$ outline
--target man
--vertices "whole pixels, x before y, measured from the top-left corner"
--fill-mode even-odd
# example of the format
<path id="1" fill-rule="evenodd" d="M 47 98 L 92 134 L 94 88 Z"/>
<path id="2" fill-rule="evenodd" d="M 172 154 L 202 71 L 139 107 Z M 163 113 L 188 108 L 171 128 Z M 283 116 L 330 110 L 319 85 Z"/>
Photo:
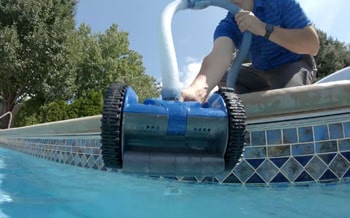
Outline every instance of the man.
<path id="1" fill-rule="evenodd" d="M 199 73 L 190 86 L 182 90 L 180 100 L 204 102 L 211 90 L 217 85 L 225 86 L 226 73 L 232 62 L 232 55 L 235 49 L 239 47 L 242 39 L 243 32 L 248 31 L 253 34 L 252 44 L 249 53 L 248 57 L 251 63 L 243 65 L 238 75 L 235 88 L 236 92 L 242 94 L 257 91 L 311 84 L 315 80 L 316 74 L 316 68 L 313 56 L 317 55 L 319 48 L 319 41 L 317 33 L 310 20 L 306 15 L 296 0 L 231 0 L 234 4 L 243 9 L 234 16 L 231 12 L 218 24 L 214 34 L 214 44 L 212 50 L 204 59 Z"/>

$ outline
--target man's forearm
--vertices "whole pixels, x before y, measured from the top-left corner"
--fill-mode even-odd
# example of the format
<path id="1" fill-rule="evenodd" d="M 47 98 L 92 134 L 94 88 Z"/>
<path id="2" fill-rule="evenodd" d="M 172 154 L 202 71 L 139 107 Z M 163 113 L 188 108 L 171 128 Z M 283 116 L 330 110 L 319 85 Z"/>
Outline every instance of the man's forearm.
<path id="1" fill-rule="evenodd" d="M 198 86 L 202 86 L 208 89 L 208 93 L 218 84 L 224 75 L 229 66 L 229 61 L 221 59 L 214 58 L 213 56 L 209 55 L 203 60 L 203 62 L 200 71 L 195 80 L 193 81 L 193 85 Z"/>
<path id="2" fill-rule="evenodd" d="M 213 49 L 210 54 L 206 56 L 203 60 L 199 73 L 193 82 L 191 86 L 201 86 L 207 88 L 209 93 L 220 81 L 229 67 L 232 61 L 232 56 L 234 48 L 233 42 L 230 38 L 226 37 L 221 37 L 215 40 Z"/>
<path id="3" fill-rule="evenodd" d="M 269 40 L 295 53 L 300 54 L 307 54 L 315 56 L 318 52 L 319 48 L 319 40 L 317 34 L 315 30 L 312 26 L 308 26 L 303 29 L 286 29 L 275 27 L 273 32 L 271 34 Z"/>

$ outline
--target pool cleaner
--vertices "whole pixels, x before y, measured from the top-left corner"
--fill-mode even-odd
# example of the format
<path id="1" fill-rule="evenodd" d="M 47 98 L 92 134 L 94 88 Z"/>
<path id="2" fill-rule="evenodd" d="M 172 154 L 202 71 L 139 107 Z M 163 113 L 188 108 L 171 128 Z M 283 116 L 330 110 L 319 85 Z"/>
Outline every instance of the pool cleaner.
<path id="1" fill-rule="evenodd" d="M 113 83 L 106 91 L 104 97 L 104 103 L 101 122 L 101 146 L 103 161 L 107 168 L 129 173 L 162 176 L 214 176 L 232 169 L 239 161 L 243 152 L 246 115 L 242 102 L 234 91 L 234 84 L 240 67 L 249 50 L 252 35 L 248 32 L 244 33 L 242 44 L 228 76 L 227 83 L 227 88 L 221 88 L 210 96 L 205 103 L 193 102 L 182 102 L 178 100 L 180 95 L 179 78 L 175 52 L 171 29 L 172 18 L 177 11 L 188 9 L 203 9 L 210 6 L 216 6 L 226 9 L 235 14 L 240 10 L 235 4 L 227 0 L 176 0 L 167 5 L 162 14 L 161 23 L 161 65 L 163 86 L 161 92 L 162 99 L 154 98 L 146 99 L 143 103 L 139 103 L 137 95 L 133 89 L 124 83 Z"/>

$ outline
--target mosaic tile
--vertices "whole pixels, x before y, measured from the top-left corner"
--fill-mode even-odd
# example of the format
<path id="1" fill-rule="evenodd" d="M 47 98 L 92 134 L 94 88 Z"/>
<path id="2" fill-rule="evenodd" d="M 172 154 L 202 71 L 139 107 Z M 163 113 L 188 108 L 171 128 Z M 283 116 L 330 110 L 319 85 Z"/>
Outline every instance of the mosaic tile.
<path id="1" fill-rule="evenodd" d="M 262 163 L 265 159 L 246 159 L 246 160 L 253 168 L 257 169 Z"/>
<path id="2" fill-rule="evenodd" d="M 270 183 L 285 183 L 289 182 L 287 183 L 291 182 L 281 173 L 278 173 L 273 180 L 270 181 Z"/>
<path id="3" fill-rule="evenodd" d="M 241 183 L 241 182 L 235 175 L 231 173 L 232 174 L 228 174 L 230 175 L 222 182 L 225 183 Z"/>
<path id="4" fill-rule="evenodd" d="M 68 160 L 69 153 L 65 152 L 63 154 L 63 160 L 62 158 L 63 163 L 66 163 Z"/>
<path id="5" fill-rule="evenodd" d="M 200 181 L 202 182 L 207 183 L 216 183 L 219 181 L 214 177 L 210 177 L 208 176 L 204 178 Z"/>
<path id="6" fill-rule="evenodd" d="M 316 142 L 315 144 L 316 152 L 319 153 L 336 152 L 337 150 L 337 142 L 335 141 L 324 141 L 322 142 Z"/>
<path id="7" fill-rule="evenodd" d="M 86 155 L 87 160 L 87 164 L 89 168 L 93 168 L 93 167 L 95 163 L 95 159 L 93 155 Z"/>
<path id="8" fill-rule="evenodd" d="M 327 164 L 328 164 L 333 160 L 336 155 L 336 153 L 331 153 L 329 154 L 319 154 L 318 157 L 322 160 Z"/>
<path id="9" fill-rule="evenodd" d="M 313 156 L 298 156 L 293 158 L 298 161 L 302 166 L 306 166 L 308 162 L 312 159 Z"/>
<path id="10" fill-rule="evenodd" d="M 96 140 L 92 139 L 88 139 L 88 142 L 87 140 L 86 146 L 90 147 L 94 147 L 94 143 L 95 145 L 94 141 Z"/>
<path id="11" fill-rule="evenodd" d="M 339 151 L 350 151 L 350 139 L 343 139 L 345 140 L 340 140 L 338 141 L 339 147 Z"/>
<path id="12" fill-rule="evenodd" d="M 58 162 L 60 161 L 60 158 L 61 156 L 59 151 L 54 152 L 56 153 L 55 156 L 55 161 Z"/>
<path id="13" fill-rule="evenodd" d="M 277 168 L 270 160 L 266 159 L 263 163 L 257 170 L 258 175 L 262 177 L 264 180 L 264 181 L 268 182 L 272 180 L 277 174 L 279 172 Z"/>
<path id="14" fill-rule="evenodd" d="M 350 160 L 350 152 L 342 152 L 341 155 L 345 157 L 349 162 Z"/>
<path id="15" fill-rule="evenodd" d="M 92 142 L 92 139 L 81 139 L 82 141 L 80 145 L 80 146 L 87 147 L 93 147 L 91 146 Z"/>
<path id="16" fill-rule="evenodd" d="M 84 147 L 83 153 L 84 152 L 86 154 L 92 154 L 93 152 L 93 148 L 91 147 Z"/>
<path id="17" fill-rule="evenodd" d="M 195 176 L 196 180 L 199 182 L 200 182 L 206 177 L 202 176 Z"/>
<path id="18" fill-rule="evenodd" d="M 350 169 L 345 173 L 343 178 L 346 178 L 347 176 L 347 179 L 350 183 Z"/>
<path id="19" fill-rule="evenodd" d="M 288 145 L 283 145 L 281 146 L 274 146 L 268 147 L 268 156 L 271 157 L 281 157 L 290 156 L 290 146 Z"/>
<path id="20" fill-rule="evenodd" d="M 64 149 L 62 149 L 66 152 L 70 152 L 71 150 L 72 149 L 68 146 L 64 145 L 63 146 Z"/>
<path id="21" fill-rule="evenodd" d="M 300 182 L 313 181 L 314 179 L 305 171 L 303 171 L 298 177 L 295 181 L 296 182 Z"/>
<path id="22" fill-rule="evenodd" d="M 315 141 L 328 140 L 329 140 L 328 128 L 327 125 L 318 125 L 320 126 L 316 126 L 312 127 L 314 128 Z"/>
<path id="23" fill-rule="evenodd" d="M 74 146 L 71 147 L 71 152 L 73 153 L 77 153 L 78 151 L 78 147 Z"/>
<path id="24" fill-rule="evenodd" d="M 73 158 L 73 162 L 71 162 L 75 165 L 78 165 L 80 162 L 80 158 L 78 154 L 75 154 Z"/>
<path id="25" fill-rule="evenodd" d="M 256 184 L 264 184 L 266 183 L 259 175 L 255 174 L 245 183 Z"/>
<path id="26" fill-rule="evenodd" d="M 273 145 L 282 144 L 282 140 L 281 131 L 280 129 L 276 130 L 268 130 L 266 131 L 267 139 L 267 145 Z"/>
<path id="27" fill-rule="evenodd" d="M 287 162 L 281 169 L 281 170 L 287 177 L 290 181 L 294 181 L 300 174 L 303 170 L 303 168 L 301 164 L 297 162 L 294 158 L 290 158 Z"/>
<path id="28" fill-rule="evenodd" d="M 68 164 L 72 165 L 74 160 L 74 156 L 73 153 L 69 153 L 66 163 L 67 164 Z"/>
<path id="29" fill-rule="evenodd" d="M 58 158 L 59 162 L 62 162 L 63 158 L 63 152 L 60 151 L 58 155 Z"/>
<path id="30" fill-rule="evenodd" d="M 253 146 L 266 145 L 266 142 L 265 131 L 254 131 L 252 132 L 251 133 L 251 145 Z"/>
<path id="31" fill-rule="evenodd" d="M 302 144 L 293 144 L 292 147 L 292 155 L 295 156 L 311 154 L 315 153 L 314 152 L 314 144 L 312 143 L 306 143 Z"/>
<path id="32" fill-rule="evenodd" d="M 71 139 L 67 139 L 66 144 L 67 145 L 72 146 L 73 144 L 73 140 Z"/>
<path id="33" fill-rule="evenodd" d="M 244 143 L 245 141 L 246 145 L 250 146 L 248 145 L 251 145 L 251 139 L 250 141 L 251 135 L 250 137 L 250 132 L 246 131 L 244 135 Z"/>
<path id="34" fill-rule="evenodd" d="M 265 158 L 266 156 L 266 147 L 245 147 L 244 155 L 243 153 L 244 158 L 248 159 L 251 158 Z"/>
<path id="35" fill-rule="evenodd" d="M 297 131 L 296 128 L 287 128 L 289 129 L 284 129 L 282 130 L 283 134 L 283 143 L 286 144 L 293 143 L 297 143 L 298 141 L 297 135 Z"/>
<path id="36" fill-rule="evenodd" d="M 94 147 L 101 148 L 102 144 L 100 142 L 99 144 Z"/>
<path id="37" fill-rule="evenodd" d="M 238 178 L 239 178 L 240 181 L 244 182 L 248 180 L 248 178 L 252 176 L 254 172 L 254 169 L 244 160 L 238 164 L 233 170 L 234 175 Z"/>
<path id="38" fill-rule="evenodd" d="M 289 158 L 270 158 L 270 159 L 272 162 L 273 163 L 278 167 L 280 168 L 287 162 Z"/>
<path id="39" fill-rule="evenodd" d="M 318 180 L 325 171 L 327 168 L 326 164 L 322 161 L 316 156 L 314 156 L 314 157 L 308 164 L 305 168 L 308 173 L 316 180 Z"/>
<path id="40" fill-rule="evenodd" d="M 345 122 L 347 123 L 343 123 L 343 126 L 345 137 L 350 137 L 350 122 Z"/>
<path id="41" fill-rule="evenodd" d="M 340 155 L 337 155 L 329 166 L 330 169 L 340 178 L 342 177 L 344 173 L 348 170 L 350 165 L 345 158 Z"/>
<path id="42" fill-rule="evenodd" d="M 332 171 L 328 170 L 322 175 L 323 176 L 319 179 L 322 181 L 331 180 L 338 180 L 338 178 Z"/>
<path id="43" fill-rule="evenodd" d="M 103 160 L 101 155 L 99 155 L 97 159 L 95 157 L 96 161 L 96 167 L 99 169 L 103 169 L 104 167 L 104 165 Z"/>
<path id="44" fill-rule="evenodd" d="M 84 154 L 81 158 L 80 164 L 81 162 L 82 167 L 87 167 L 88 166 L 88 162 L 86 157 Z"/>
<path id="45" fill-rule="evenodd" d="M 312 127 L 300 127 L 302 128 L 298 128 L 299 140 L 299 142 L 310 142 L 314 141 L 313 138 L 313 132 Z"/>
<path id="46" fill-rule="evenodd" d="M 229 171 L 225 171 L 219 174 L 216 174 L 215 177 L 217 181 L 221 183 L 230 175 L 232 171 L 231 170 Z"/>
<path id="47" fill-rule="evenodd" d="M 93 150 L 92 154 L 98 155 L 101 154 L 101 149 L 99 148 L 93 148 Z"/>
<path id="48" fill-rule="evenodd" d="M 329 128 L 330 136 L 331 139 L 339 139 L 344 137 L 343 132 L 343 127 L 341 123 L 338 123 L 334 124 L 329 124 Z"/>
<path id="49" fill-rule="evenodd" d="M 50 160 L 56 161 L 55 160 L 57 159 L 55 158 L 57 154 L 56 153 L 55 151 L 51 150 L 45 150 L 43 154 L 42 152 L 42 155 L 47 156 L 51 159 Z"/>

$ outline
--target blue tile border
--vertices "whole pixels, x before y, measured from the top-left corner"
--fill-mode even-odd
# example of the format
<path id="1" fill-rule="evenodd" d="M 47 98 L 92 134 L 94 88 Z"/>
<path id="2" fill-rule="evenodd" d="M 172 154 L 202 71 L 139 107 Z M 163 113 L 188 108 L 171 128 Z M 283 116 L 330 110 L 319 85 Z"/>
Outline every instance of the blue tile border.
<path id="1" fill-rule="evenodd" d="M 257 146 L 266 145 L 266 138 L 265 131 L 255 131 L 251 132 L 251 139 L 250 137 L 251 145 L 253 146 Z"/>
<path id="2" fill-rule="evenodd" d="M 302 143 L 298 144 L 293 144 L 292 147 L 292 155 L 295 156 L 304 155 L 313 154 L 315 153 L 314 148 L 314 143 Z"/>
<path id="3" fill-rule="evenodd" d="M 267 145 L 275 145 L 282 144 L 282 141 L 281 130 L 279 129 L 275 130 L 269 130 L 265 131 L 267 132 Z"/>
<path id="4" fill-rule="evenodd" d="M 330 139 L 339 139 L 344 137 L 343 134 L 343 127 L 342 123 L 336 123 L 332 124 L 329 124 Z"/>
<path id="5" fill-rule="evenodd" d="M 344 133 L 345 137 L 350 137 L 350 122 L 345 122 L 344 124 L 343 122 Z"/>
<path id="6" fill-rule="evenodd" d="M 317 125 L 319 126 L 314 126 L 315 141 L 328 140 L 329 140 L 329 135 L 328 126 L 326 125 Z"/>
<path id="7" fill-rule="evenodd" d="M 309 142 L 314 141 L 313 136 L 313 130 L 311 126 L 306 126 L 308 127 L 304 127 L 298 128 L 299 140 L 299 142 Z"/>
<path id="8" fill-rule="evenodd" d="M 292 143 L 296 143 L 298 142 L 297 129 L 295 128 L 290 128 L 288 129 L 284 129 L 282 130 L 283 138 L 282 136 L 283 140 L 284 145 L 285 144 Z"/>
<path id="9" fill-rule="evenodd" d="M 350 181 L 350 123 L 347 119 L 340 123 L 338 117 L 334 116 L 335 121 L 326 123 L 318 122 L 312 125 L 306 123 L 292 128 L 279 127 L 278 124 L 283 121 L 275 122 L 270 125 L 265 125 L 263 130 L 249 130 L 251 126 L 248 125 L 246 137 L 246 146 L 242 161 L 231 170 L 221 175 L 214 177 L 196 178 L 198 177 L 176 177 L 172 178 L 180 181 L 214 183 L 233 183 L 255 185 L 268 185 L 322 183 Z M 67 136 L 40 138 L 28 137 L 18 138 L 9 138 L 1 137 L 0 142 L 1 146 L 14 150 L 20 151 L 36 157 L 45 158 L 49 160 L 64 164 L 101 170 L 106 170 L 102 159 L 100 147 L 101 147 L 100 137 L 97 133 L 86 138 L 82 136 Z M 255 129 L 259 128 L 254 126 Z"/>

